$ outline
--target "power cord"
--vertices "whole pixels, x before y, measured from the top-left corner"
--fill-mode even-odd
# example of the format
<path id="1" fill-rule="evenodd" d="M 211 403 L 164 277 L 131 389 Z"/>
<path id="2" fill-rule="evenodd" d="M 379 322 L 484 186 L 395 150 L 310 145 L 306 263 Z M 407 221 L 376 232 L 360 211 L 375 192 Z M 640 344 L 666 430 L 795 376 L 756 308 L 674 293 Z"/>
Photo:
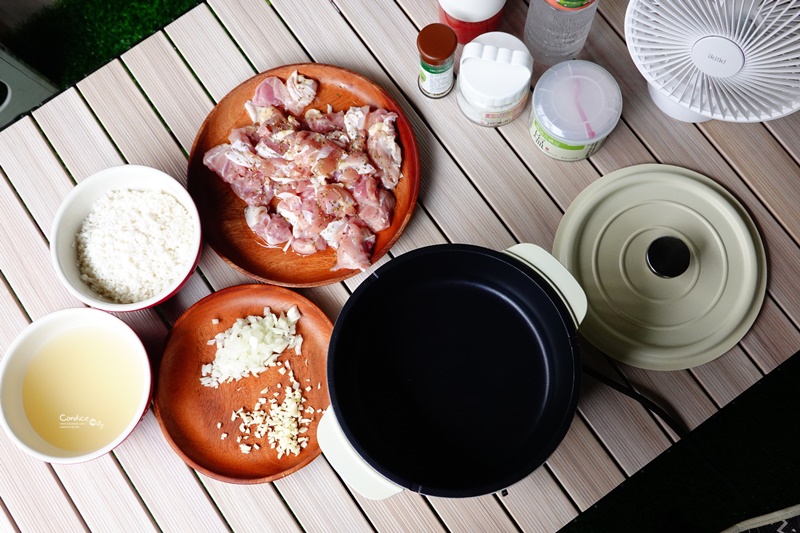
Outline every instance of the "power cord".
<path id="1" fill-rule="evenodd" d="M 600 372 L 584 364 L 583 369 L 586 374 L 598 381 L 631 398 L 639 403 L 648 410 L 657 416 L 672 429 L 678 437 L 682 439 L 688 435 L 689 431 L 686 427 L 680 424 L 661 407 L 653 401 L 628 386 L 618 382 L 612 379 Z"/>
<path id="2" fill-rule="evenodd" d="M 593 368 L 583 364 L 583 371 L 589 376 L 638 402 L 645 408 L 657 416 L 671 428 L 695 457 L 707 466 L 712 473 L 716 476 L 722 485 L 728 488 L 740 505 L 748 506 L 749 500 L 745 497 L 742 489 L 737 482 L 722 469 L 716 465 L 714 461 L 708 457 L 697 448 L 691 438 L 687 438 L 689 434 L 689 429 L 679 423 L 660 406 L 645 396 L 637 392 L 631 387 L 616 381 Z"/>

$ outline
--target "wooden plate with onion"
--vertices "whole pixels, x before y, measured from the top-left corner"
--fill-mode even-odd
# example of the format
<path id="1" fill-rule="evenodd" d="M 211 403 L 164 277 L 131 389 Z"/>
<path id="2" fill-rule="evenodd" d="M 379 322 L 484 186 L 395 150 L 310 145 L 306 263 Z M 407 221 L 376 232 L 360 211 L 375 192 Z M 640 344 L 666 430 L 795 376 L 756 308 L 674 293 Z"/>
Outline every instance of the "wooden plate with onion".
<path id="1" fill-rule="evenodd" d="M 316 433 L 317 424 L 329 402 L 326 375 L 327 349 L 333 325 L 330 320 L 315 304 L 291 290 L 268 285 L 254 284 L 233 287 L 216 292 L 193 305 L 176 321 L 168 337 L 158 375 L 154 397 L 155 414 L 167 440 L 180 457 L 191 467 L 211 477 L 225 482 L 245 484 L 269 482 L 293 473 L 309 463 L 320 454 Z M 300 356 L 289 348 L 277 358 L 281 366 L 270 367 L 264 373 L 221 384 L 216 388 L 201 385 L 202 365 L 214 361 L 217 347 L 208 343 L 215 336 L 231 327 L 237 319 L 253 315 L 263 317 L 266 306 L 277 316 L 288 311 L 295 304 L 302 315 L 296 325 L 297 333 L 303 336 Z M 307 445 L 296 455 L 289 453 L 278 459 L 278 451 L 270 447 L 266 436 L 258 438 L 240 431 L 241 419 L 232 420 L 231 413 L 238 410 L 253 411 L 260 398 L 283 402 L 285 385 L 290 385 L 289 373 L 279 371 L 288 362 L 305 401 L 302 405 L 303 415 L 311 420 L 302 436 L 308 437 Z M 243 453 L 239 444 L 246 444 L 252 447 L 249 453 Z M 269 411 L 268 402 L 262 410 Z M 304 411 L 313 407 L 313 413 Z"/>
<path id="2" fill-rule="evenodd" d="M 250 230 L 245 221 L 244 212 L 246 205 L 218 175 L 203 165 L 203 156 L 209 149 L 226 142 L 232 129 L 252 124 L 243 104 L 253 97 L 255 89 L 266 77 L 275 76 L 285 80 L 295 71 L 318 82 L 317 95 L 308 107 L 326 111 L 328 103 L 337 111 L 365 105 L 395 112 L 398 116 L 395 125 L 398 143 L 402 152 L 401 178 L 394 192 L 397 200 L 390 227 L 377 233 L 377 238 L 371 260 L 373 264 L 386 254 L 399 237 L 409 220 L 416 204 L 420 182 L 420 166 L 418 148 L 411 124 L 396 101 L 383 89 L 365 77 L 340 67 L 322 64 L 293 64 L 268 70 L 246 81 L 234 89 L 219 102 L 204 121 L 194 142 L 189 159 L 188 176 L 188 189 L 198 208 L 206 241 L 232 267 L 259 281 L 289 287 L 311 287 L 337 282 L 356 274 L 358 270 L 330 270 L 336 263 L 336 251 L 330 248 L 306 257 L 280 248 L 270 248 Z"/>

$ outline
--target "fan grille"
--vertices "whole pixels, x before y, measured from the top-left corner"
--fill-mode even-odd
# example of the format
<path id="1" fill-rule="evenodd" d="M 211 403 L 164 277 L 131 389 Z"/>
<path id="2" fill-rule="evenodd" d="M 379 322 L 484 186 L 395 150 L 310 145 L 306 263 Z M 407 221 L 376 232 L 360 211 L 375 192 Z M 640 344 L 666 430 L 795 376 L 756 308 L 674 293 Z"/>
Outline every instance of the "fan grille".
<path id="1" fill-rule="evenodd" d="M 800 0 L 631 0 L 626 15 L 625 30 L 628 47 L 634 61 L 648 82 L 673 101 L 708 118 L 740 122 L 751 122 L 775 119 L 800 109 Z M 712 36 L 728 40 L 741 50 L 744 65 L 733 74 L 716 75 L 699 66 L 692 52 L 697 42 Z"/>

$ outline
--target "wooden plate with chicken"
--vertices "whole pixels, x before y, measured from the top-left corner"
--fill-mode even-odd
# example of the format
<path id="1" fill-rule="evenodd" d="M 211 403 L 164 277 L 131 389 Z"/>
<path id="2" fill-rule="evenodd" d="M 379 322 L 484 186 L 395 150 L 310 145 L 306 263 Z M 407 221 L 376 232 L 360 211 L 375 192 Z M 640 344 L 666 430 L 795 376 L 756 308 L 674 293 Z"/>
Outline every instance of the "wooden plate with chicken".
<path id="1" fill-rule="evenodd" d="M 378 85 L 351 71 L 324 64 L 293 64 L 272 69 L 247 80 L 224 97 L 206 118 L 196 138 L 189 158 L 188 189 L 197 205 L 207 243 L 230 265 L 256 280 L 289 287 L 312 287 L 340 281 L 364 270 L 383 256 L 399 237 L 410 218 L 418 197 L 420 166 L 418 149 L 412 126 L 395 100 Z"/>

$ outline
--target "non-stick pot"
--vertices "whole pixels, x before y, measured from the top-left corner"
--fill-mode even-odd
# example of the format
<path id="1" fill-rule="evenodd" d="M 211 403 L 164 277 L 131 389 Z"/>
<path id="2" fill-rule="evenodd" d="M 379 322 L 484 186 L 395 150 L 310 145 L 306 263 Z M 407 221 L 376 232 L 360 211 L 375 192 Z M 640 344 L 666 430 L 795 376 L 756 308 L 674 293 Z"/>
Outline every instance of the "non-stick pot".
<path id="1" fill-rule="evenodd" d="M 465 497 L 487 494 L 507 488 L 539 467 L 558 446 L 573 419 L 579 394 L 580 364 L 577 329 L 586 312 L 586 295 L 568 271 L 546 251 L 528 243 L 501 252 L 470 245 L 435 245 L 403 254 L 378 269 L 360 285 L 344 306 L 334 326 L 328 354 L 328 383 L 332 404 L 319 424 L 318 439 L 327 459 L 349 485 L 369 499 L 384 498 L 404 488 L 432 496 Z"/>

